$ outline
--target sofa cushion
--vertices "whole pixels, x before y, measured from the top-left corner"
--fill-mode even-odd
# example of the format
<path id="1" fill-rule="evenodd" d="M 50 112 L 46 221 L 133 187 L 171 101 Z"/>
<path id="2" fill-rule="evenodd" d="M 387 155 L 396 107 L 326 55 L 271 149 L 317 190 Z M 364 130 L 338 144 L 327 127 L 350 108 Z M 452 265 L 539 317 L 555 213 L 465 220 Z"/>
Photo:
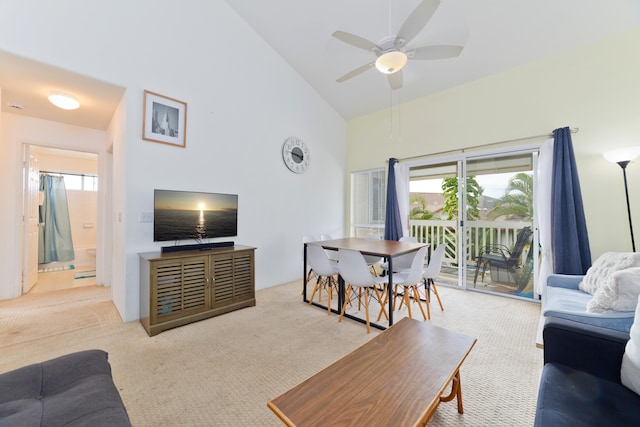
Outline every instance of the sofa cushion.
<path id="1" fill-rule="evenodd" d="M 640 425 L 640 397 L 625 387 L 618 383 L 606 380 L 588 373 L 570 368 L 560 364 L 548 363 L 543 367 L 538 397 L 535 426 L 635 426 Z"/>
<path id="2" fill-rule="evenodd" d="M 592 295 L 597 291 L 599 287 L 609 280 L 614 272 L 620 270 L 633 267 L 640 267 L 640 253 L 606 252 L 596 259 L 588 270 L 582 281 L 579 285 L 579 289 Z"/>
<path id="3" fill-rule="evenodd" d="M 640 394 L 640 319 L 640 297 L 639 297 L 635 313 L 635 319 L 630 331 L 630 338 L 626 345 L 624 354 L 622 359 L 621 372 L 621 383 L 638 394 Z"/>
<path id="4" fill-rule="evenodd" d="M 586 307 L 592 296 L 579 290 L 559 287 L 549 286 L 545 291 L 542 298 L 542 315 L 546 317 L 557 317 L 620 331 L 628 333 L 633 322 L 634 318 L 634 311 L 624 312 L 612 311 L 608 311 L 601 313 L 588 312 Z"/>
<path id="5" fill-rule="evenodd" d="M 117 389 L 112 381 L 110 365 L 107 360 L 107 353 L 100 350 L 89 350 L 71 354 L 40 363 L 23 367 L 0 375 L 0 425 L 33 426 L 45 425 L 84 426 L 131 426 L 129 419 Z"/>
<path id="6" fill-rule="evenodd" d="M 622 311 L 634 311 L 640 294 L 640 268 L 635 267 L 613 272 L 609 280 L 603 281 L 603 283 L 594 294 L 592 299 L 587 303 L 587 311 L 599 313 L 607 310 Z"/>

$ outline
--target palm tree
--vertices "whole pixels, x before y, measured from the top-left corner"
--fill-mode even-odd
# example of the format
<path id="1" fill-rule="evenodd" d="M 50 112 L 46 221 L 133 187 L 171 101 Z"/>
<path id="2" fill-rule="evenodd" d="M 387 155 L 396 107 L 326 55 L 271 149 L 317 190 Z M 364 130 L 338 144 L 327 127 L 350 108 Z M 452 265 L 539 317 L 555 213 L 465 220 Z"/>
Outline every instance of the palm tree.
<path id="1" fill-rule="evenodd" d="M 504 195 L 494 203 L 494 206 L 487 216 L 489 220 L 494 220 L 499 217 L 504 216 L 511 218 L 515 217 L 525 220 L 533 220 L 533 178 L 532 174 L 521 172 L 510 178 Z"/>
<path id="2" fill-rule="evenodd" d="M 427 220 L 433 218 L 434 214 L 427 210 L 427 203 L 425 199 L 419 195 L 415 194 L 410 196 L 410 205 L 412 206 L 415 204 L 419 205 L 411 209 L 410 214 L 410 219 L 419 220 Z"/>

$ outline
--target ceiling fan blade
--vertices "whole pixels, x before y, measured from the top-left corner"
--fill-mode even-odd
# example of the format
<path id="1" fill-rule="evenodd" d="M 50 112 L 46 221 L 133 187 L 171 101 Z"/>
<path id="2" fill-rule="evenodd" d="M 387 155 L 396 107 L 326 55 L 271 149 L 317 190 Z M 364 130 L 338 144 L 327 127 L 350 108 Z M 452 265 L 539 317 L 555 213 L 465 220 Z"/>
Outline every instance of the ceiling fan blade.
<path id="1" fill-rule="evenodd" d="M 459 56 L 463 49 L 463 46 L 447 45 L 434 45 L 432 46 L 426 46 L 417 48 L 406 52 L 408 57 L 411 59 L 424 60 L 430 60 L 450 58 Z"/>
<path id="2" fill-rule="evenodd" d="M 394 73 L 390 74 L 387 75 L 387 76 L 389 84 L 392 90 L 396 90 L 401 88 L 403 84 L 403 79 L 402 70 L 400 70 Z"/>
<path id="3" fill-rule="evenodd" d="M 373 62 L 366 64 L 355 69 L 338 78 L 336 82 L 340 83 L 352 78 L 364 72 L 373 67 L 374 67 L 375 63 L 376 62 Z"/>
<path id="4" fill-rule="evenodd" d="M 396 46 L 407 45 L 413 38 L 419 34 L 431 18 L 440 4 L 440 0 L 423 0 L 421 4 L 417 6 L 411 14 L 407 18 L 403 24 L 396 37 L 395 42 Z"/>
<path id="5" fill-rule="evenodd" d="M 344 42 L 365 50 L 370 51 L 378 50 L 381 51 L 382 49 L 381 47 L 372 42 L 354 34 L 338 30 L 333 33 L 332 36 Z"/>

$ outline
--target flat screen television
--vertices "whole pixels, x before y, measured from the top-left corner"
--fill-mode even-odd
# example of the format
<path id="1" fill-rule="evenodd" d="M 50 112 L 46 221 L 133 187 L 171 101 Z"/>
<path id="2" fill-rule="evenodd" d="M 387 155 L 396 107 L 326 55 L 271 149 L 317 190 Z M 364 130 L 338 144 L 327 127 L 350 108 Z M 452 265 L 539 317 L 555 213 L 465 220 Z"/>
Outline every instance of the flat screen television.
<path id="1" fill-rule="evenodd" d="M 194 240 L 199 241 L 205 239 L 237 236 L 238 195 L 228 194 L 182 191 L 164 190 L 155 189 L 154 194 L 154 241 L 159 242 L 163 241 Z"/>

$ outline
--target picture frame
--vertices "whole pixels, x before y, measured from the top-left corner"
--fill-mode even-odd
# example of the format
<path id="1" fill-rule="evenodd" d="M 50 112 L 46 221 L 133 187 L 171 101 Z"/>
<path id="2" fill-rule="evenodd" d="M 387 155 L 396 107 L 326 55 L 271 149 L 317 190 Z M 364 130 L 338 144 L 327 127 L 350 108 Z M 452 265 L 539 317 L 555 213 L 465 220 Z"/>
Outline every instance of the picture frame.
<path id="1" fill-rule="evenodd" d="M 145 90 L 144 95 L 143 128 L 143 132 L 142 139 L 145 140 L 186 148 L 186 121 L 187 103 L 152 92 Z"/>

